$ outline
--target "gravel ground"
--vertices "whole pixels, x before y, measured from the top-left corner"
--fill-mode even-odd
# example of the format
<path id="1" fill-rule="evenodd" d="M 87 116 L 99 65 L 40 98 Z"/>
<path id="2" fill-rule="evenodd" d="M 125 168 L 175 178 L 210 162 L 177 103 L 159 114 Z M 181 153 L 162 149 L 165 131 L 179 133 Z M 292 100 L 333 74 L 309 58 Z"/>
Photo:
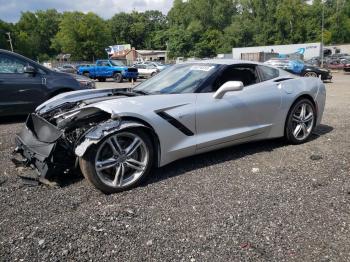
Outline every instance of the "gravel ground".
<path id="1" fill-rule="evenodd" d="M 253 143 L 229 148 L 181 160 L 155 171 L 153 176 L 142 186 L 124 193 L 109 195 L 103 195 L 88 184 L 79 174 L 74 179 L 64 178 L 65 185 L 57 189 L 40 186 L 32 187 L 24 186 L 17 176 L 21 171 L 13 167 L 9 160 L 9 155 L 13 145 L 14 135 L 23 125 L 20 119 L 5 119 L 0 126 L 0 261 L 3 261 L 177 261 L 350 261 L 350 255 L 350 79 L 350 75 L 335 74 L 333 83 L 327 84 L 328 95 L 323 125 L 317 129 L 311 141 L 305 144 L 296 146 L 287 145 L 281 140 Z"/>

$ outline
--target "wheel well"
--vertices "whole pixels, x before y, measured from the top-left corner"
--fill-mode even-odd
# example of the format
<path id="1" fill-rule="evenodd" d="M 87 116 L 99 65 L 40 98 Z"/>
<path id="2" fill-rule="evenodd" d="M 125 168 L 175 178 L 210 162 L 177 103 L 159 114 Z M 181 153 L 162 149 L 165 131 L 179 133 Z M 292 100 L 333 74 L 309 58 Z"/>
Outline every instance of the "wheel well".
<path id="1" fill-rule="evenodd" d="M 89 71 L 83 71 L 82 74 L 89 73 Z"/>
<path id="2" fill-rule="evenodd" d="M 138 122 L 146 126 L 148 128 L 143 127 L 139 127 L 141 128 L 150 136 L 155 152 L 156 152 L 155 157 L 155 164 L 159 165 L 160 158 L 161 152 L 160 141 L 158 136 L 152 126 L 145 121 L 141 119 L 134 117 L 123 117 L 122 120 L 125 120 Z"/>
<path id="3" fill-rule="evenodd" d="M 62 93 L 67 92 L 73 91 L 72 89 L 68 88 L 63 88 L 59 89 L 53 92 L 50 96 L 50 98 L 51 98 L 57 95 Z"/>
<path id="4" fill-rule="evenodd" d="M 113 75 L 117 73 L 122 73 L 119 71 L 115 71 L 114 70 Z"/>

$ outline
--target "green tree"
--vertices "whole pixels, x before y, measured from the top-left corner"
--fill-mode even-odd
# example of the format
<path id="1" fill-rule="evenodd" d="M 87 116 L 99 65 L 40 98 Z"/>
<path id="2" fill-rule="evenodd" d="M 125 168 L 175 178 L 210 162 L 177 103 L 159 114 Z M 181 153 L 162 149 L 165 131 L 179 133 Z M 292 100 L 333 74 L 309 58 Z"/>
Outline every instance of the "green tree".
<path id="1" fill-rule="evenodd" d="M 54 55 L 56 53 L 54 49 L 51 48 L 51 41 L 58 31 L 58 26 L 62 15 L 53 9 L 50 9 L 45 11 L 38 11 L 34 13 L 30 12 L 26 12 L 22 13 L 20 19 L 15 26 L 14 43 L 16 51 L 24 55 L 34 59 L 39 59 L 45 57 L 47 58 Z"/>
<path id="2" fill-rule="evenodd" d="M 134 47 L 138 49 L 153 49 L 155 45 L 159 48 L 165 48 L 164 36 L 164 32 L 167 28 L 167 18 L 159 11 L 151 10 L 143 13 L 141 12 L 133 12 L 129 14 L 123 12 L 115 15 L 109 20 L 109 24 L 113 41 L 114 41 L 114 44 L 130 44 Z"/>
<path id="3" fill-rule="evenodd" d="M 69 53 L 72 55 L 72 59 L 83 60 L 90 60 L 107 56 L 104 49 L 111 43 L 110 33 L 106 22 L 98 16 L 92 13 L 85 14 L 80 12 L 65 12 L 59 25 L 59 31 L 53 40 L 53 47 L 57 50 L 59 50 L 65 53 Z"/>

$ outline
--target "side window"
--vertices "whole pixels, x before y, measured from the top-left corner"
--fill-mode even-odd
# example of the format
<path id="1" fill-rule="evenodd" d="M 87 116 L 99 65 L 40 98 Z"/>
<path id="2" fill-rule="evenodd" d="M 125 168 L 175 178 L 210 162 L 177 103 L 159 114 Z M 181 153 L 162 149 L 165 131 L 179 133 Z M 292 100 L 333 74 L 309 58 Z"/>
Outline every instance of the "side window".
<path id="1" fill-rule="evenodd" d="M 102 62 L 100 61 L 98 61 L 96 65 L 98 66 L 102 66 Z"/>
<path id="2" fill-rule="evenodd" d="M 241 81 L 245 87 L 246 86 L 247 86 L 255 84 L 259 82 L 257 74 L 254 65 L 236 65 L 234 66 L 230 66 L 225 69 L 224 70 L 217 78 L 213 84 L 212 88 L 212 92 L 215 92 L 220 86 L 229 81 Z"/>
<path id="3" fill-rule="evenodd" d="M 279 76 L 279 70 L 266 66 L 259 66 L 260 74 L 262 79 L 260 80 L 265 81 L 276 78 Z"/>
<path id="4" fill-rule="evenodd" d="M 0 74 L 3 73 L 10 74 L 8 73 L 19 74 L 24 73 L 24 67 L 26 66 L 26 62 L 20 60 L 14 57 L 9 56 L 1 54 L 0 55 Z"/>

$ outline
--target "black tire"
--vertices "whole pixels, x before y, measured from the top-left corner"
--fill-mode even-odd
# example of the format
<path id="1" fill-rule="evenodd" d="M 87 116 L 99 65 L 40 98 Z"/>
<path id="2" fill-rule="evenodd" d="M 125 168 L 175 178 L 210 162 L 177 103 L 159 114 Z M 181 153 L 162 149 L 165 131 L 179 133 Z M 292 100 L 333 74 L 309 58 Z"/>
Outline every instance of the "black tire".
<path id="1" fill-rule="evenodd" d="M 156 72 L 152 72 L 151 75 L 151 77 L 155 76 L 157 73 Z"/>
<path id="2" fill-rule="evenodd" d="M 113 76 L 115 82 L 122 83 L 123 81 L 123 77 L 121 73 L 114 73 Z"/>
<path id="3" fill-rule="evenodd" d="M 90 76 L 89 72 L 85 72 L 84 71 L 83 76 L 90 78 Z"/>
<path id="4" fill-rule="evenodd" d="M 131 188 L 135 187 L 141 183 L 149 174 L 152 168 L 154 160 L 154 150 L 153 145 L 151 139 L 148 134 L 141 129 L 125 129 L 112 134 L 108 136 L 101 141 L 97 145 L 90 147 L 83 157 L 79 158 L 79 162 L 81 170 L 85 178 L 94 186 L 101 191 L 106 194 L 110 194 L 119 192 L 127 190 Z M 147 165 L 144 170 L 143 174 L 137 180 L 130 184 L 124 187 L 115 188 L 108 185 L 101 180 L 96 171 L 95 166 L 95 161 L 99 146 L 101 146 L 103 142 L 112 136 L 118 133 L 122 133 L 124 132 L 128 132 L 136 135 L 143 140 L 148 150 L 149 156 Z"/>
<path id="5" fill-rule="evenodd" d="M 302 98 L 302 99 L 297 100 L 291 107 L 288 114 L 285 126 L 285 137 L 289 143 L 294 144 L 301 144 L 306 142 L 310 137 L 315 127 L 316 121 L 317 121 L 317 117 L 316 110 L 314 105 L 310 100 L 306 98 Z M 298 110 L 303 104 L 307 105 L 307 106 L 311 111 L 312 109 L 313 117 L 313 121 L 309 123 L 311 129 L 304 138 L 299 138 L 299 139 L 293 134 L 296 130 L 296 126 L 299 124 L 294 121 L 293 115 L 298 112 Z"/>
<path id="6" fill-rule="evenodd" d="M 134 82 L 137 82 L 137 78 L 133 78 Z"/>

